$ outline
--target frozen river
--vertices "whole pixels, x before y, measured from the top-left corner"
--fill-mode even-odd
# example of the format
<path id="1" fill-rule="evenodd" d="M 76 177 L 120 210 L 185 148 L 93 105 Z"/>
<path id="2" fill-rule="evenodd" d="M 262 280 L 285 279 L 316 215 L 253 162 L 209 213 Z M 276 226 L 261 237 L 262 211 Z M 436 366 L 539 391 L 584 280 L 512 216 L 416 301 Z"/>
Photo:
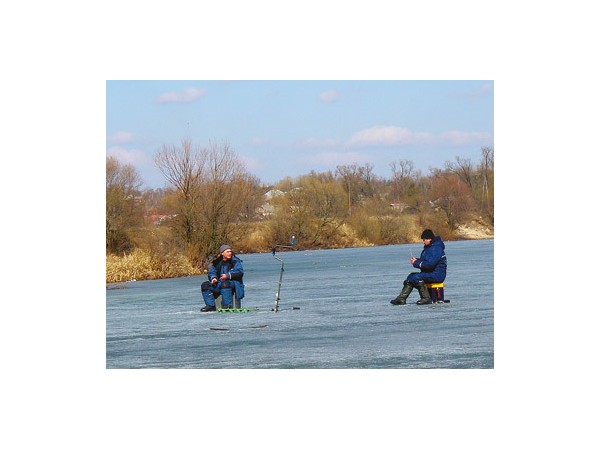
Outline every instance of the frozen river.
<path id="1" fill-rule="evenodd" d="M 414 289 L 406 306 L 393 306 L 389 303 L 401 290 L 403 279 L 413 270 L 409 263 L 411 252 L 418 256 L 423 245 L 416 244 L 332 250 L 282 252 L 277 254 L 285 263 L 279 313 L 273 311 L 281 265 L 271 254 L 253 254 L 239 255 L 244 262 L 246 291 L 243 307 L 257 310 L 245 313 L 201 313 L 202 302 L 200 287 L 206 276 L 126 283 L 126 289 L 107 289 L 106 294 L 106 368 L 261 368 L 494 368 L 494 314 L 493 287 L 494 265 L 494 240 L 446 242 L 448 273 L 445 283 L 446 304 L 417 306 L 418 294 Z"/>

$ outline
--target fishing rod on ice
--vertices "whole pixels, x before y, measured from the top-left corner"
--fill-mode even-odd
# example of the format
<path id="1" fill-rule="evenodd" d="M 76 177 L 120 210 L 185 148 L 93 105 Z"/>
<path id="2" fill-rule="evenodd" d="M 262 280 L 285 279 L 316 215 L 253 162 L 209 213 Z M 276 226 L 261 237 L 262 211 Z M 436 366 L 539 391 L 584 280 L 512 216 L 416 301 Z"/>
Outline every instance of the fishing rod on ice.
<path id="1" fill-rule="evenodd" d="M 280 293 L 282 282 L 282 278 L 284 270 L 284 261 L 280 258 L 276 256 L 276 252 L 278 248 L 282 248 L 293 249 L 295 242 L 295 237 L 294 234 L 291 238 L 291 242 L 290 245 L 282 245 L 276 244 L 273 248 L 272 253 L 273 257 L 281 263 L 281 267 L 276 297 L 275 306 L 273 311 L 278 312 L 279 308 Z"/>

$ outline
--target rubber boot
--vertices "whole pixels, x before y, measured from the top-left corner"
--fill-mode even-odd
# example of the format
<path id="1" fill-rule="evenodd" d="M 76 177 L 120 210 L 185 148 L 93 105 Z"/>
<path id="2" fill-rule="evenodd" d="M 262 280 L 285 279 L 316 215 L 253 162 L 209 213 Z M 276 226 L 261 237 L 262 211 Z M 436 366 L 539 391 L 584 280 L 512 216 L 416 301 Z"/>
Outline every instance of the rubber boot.
<path id="1" fill-rule="evenodd" d="M 390 303 L 394 305 L 405 305 L 407 299 L 409 295 L 412 291 L 413 290 L 413 286 L 408 283 L 405 280 L 403 288 L 400 294 L 393 300 Z"/>
<path id="2" fill-rule="evenodd" d="M 432 302 L 431 297 L 429 293 L 429 291 L 426 285 L 423 281 L 419 281 L 416 287 L 420 295 L 420 300 L 416 301 L 418 305 L 431 304 Z"/>

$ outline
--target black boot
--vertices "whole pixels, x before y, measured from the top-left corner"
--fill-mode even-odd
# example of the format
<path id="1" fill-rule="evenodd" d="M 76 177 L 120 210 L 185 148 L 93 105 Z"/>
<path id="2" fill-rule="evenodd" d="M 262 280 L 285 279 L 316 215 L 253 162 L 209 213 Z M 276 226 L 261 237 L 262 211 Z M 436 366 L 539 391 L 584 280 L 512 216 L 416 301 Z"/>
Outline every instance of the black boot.
<path id="1" fill-rule="evenodd" d="M 209 312 L 216 311 L 216 307 L 214 306 L 208 306 L 208 305 L 204 307 L 199 311 L 204 312 Z"/>
<path id="2" fill-rule="evenodd" d="M 432 302 L 429 292 L 425 283 L 421 281 L 419 281 L 416 287 L 420 295 L 420 299 L 416 302 L 418 305 L 431 304 Z"/>
<path id="3" fill-rule="evenodd" d="M 390 303 L 394 305 L 404 305 L 406 304 L 406 300 L 413 288 L 413 286 L 412 286 L 406 282 L 404 282 L 404 286 L 400 294 L 393 300 Z"/>

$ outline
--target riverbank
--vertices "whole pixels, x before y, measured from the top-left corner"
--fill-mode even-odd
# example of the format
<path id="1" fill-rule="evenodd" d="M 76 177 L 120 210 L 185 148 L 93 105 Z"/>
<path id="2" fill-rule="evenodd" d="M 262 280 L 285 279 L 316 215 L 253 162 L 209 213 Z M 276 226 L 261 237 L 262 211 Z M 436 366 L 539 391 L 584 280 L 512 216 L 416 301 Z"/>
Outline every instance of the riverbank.
<path id="1" fill-rule="evenodd" d="M 106 283 L 120 283 L 138 280 L 163 279 L 194 275 L 198 275 L 202 273 L 200 269 L 192 265 L 184 255 L 168 255 L 165 257 L 158 257 L 154 256 L 148 251 L 140 249 L 136 249 L 131 254 L 123 256 L 109 255 L 106 258 Z"/>
<path id="2" fill-rule="evenodd" d="M 111 284 L 145 280 L 173 278 L 205 274 L 206 271 L 192 265 L 184 255 L 170 255 L 166 257 L 153 257 L 148 251 L 137 249 L 129 255 L 122 256 L 108 255 L 106 259 L 106 284 Z M 486 226 L 474 221 L 459 226 L 455 237 L 446 241 L 467 240 L 485 240 L 494 238 L 493 230 Z M 373 247 L 373 244 L 364 242 L 358 245 L 347 246 L 349 248 Z M 253 252 L 247 250 L 243 253 L 263 253 L 268 251 L 261 249 Z M 109 288 L 113 289 L 126 286 L 122 285 L 117 287 L 112 286 Z"/>
<path id="3" fill-rule="evenodd" d="M 470 222 L 465 224 L 459 225 L 456 231 L 456 234 L 459 239 L 468 240 L 473 240 L 494 239 L 494 231 L 489 226 L 479 223 L 475 221 Z"/>

